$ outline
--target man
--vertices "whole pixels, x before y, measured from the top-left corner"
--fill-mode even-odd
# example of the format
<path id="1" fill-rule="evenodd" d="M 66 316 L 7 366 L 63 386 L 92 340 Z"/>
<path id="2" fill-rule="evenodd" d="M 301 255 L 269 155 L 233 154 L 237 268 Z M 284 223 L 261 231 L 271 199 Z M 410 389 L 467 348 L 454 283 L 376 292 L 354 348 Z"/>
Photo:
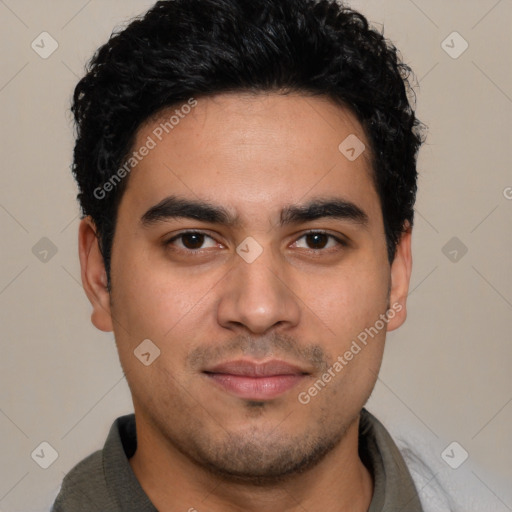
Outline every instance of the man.
<path id="1" fill-rule="evenodd" d="M 420 125 L 409 102 L 408 66 L 401 62 L 393 45 L 372 29 L 362 15 L 331 0 L 167 0 L 159 3 L 101 46 L 75 91 L 73 109 L 78 130 L 73 167 L 84 217 L 78 231 L 83 286 L 93 307 L 92 322 L 100 330 L 114 332 L 121 363 L 131 390 L 135 414 L 116 419 L 103 449 L 80 462 L 65 478 L 53 511 L 305 511 L 423 511 L 409 468 L 387 431 L 364 407 L 376 382 L 387 333 L 404 323 L 411 268 L 411 234 L 416 186 L 416 156 L 422 141 Z"/>

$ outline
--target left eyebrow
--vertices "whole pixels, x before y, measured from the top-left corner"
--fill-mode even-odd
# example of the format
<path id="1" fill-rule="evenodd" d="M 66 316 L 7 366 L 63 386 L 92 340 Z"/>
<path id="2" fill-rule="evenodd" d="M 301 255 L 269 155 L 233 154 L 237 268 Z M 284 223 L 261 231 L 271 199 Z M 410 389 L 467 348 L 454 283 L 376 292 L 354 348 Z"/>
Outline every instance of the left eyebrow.
<path id="1" fill-rule="evenodd" d="M 367 213 L 355 204 L 349 201 L 337 198 L 331 199 L 319 199 L 313 200 L 303 205 L 291 205 L 284 208 L 281 213 L 280 225 L 295 224 L 312 221 L 322 218 L 333 218 L 348 221 L 359 224 L 364 227 L 368 227 L 369 217 Z"/>

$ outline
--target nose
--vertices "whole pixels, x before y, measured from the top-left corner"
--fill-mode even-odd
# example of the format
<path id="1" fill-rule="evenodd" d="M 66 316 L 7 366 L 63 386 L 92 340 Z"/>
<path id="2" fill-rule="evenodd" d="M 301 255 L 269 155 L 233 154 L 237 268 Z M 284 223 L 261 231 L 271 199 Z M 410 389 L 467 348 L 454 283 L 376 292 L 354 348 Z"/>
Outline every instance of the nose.
<path id="1" fill-rule="evenodd" d="M 300 319 L 300 300 L 293 290 L 293 283 L 286 271 L 285 262 L 279 263 L 270 250 L 266 249 L 256 260 L 249 263 L 237 255 L 234 266 L 223 281 L 223 287 L 220 300 L 218 304 L 218 321 L 221 326 L 234 330 L 244 330 L 256 334 L 263 334 L 273 328 L 279 327 L 284 329 L 296 326 Z"/>

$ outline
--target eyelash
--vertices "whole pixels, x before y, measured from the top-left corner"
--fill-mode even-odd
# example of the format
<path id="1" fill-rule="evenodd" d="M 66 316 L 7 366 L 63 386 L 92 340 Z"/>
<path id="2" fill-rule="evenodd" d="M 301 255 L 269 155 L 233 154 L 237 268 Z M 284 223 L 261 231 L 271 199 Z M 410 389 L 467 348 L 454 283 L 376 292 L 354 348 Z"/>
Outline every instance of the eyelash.
<path id="1" fill-rule="evenodd" d="M 295 242 L 309 235 L 326 235 L 331 240 L 335 240 L 340 246 L 344 248 L 348 247 L 348 243 L 344 240 L 330 233 L 320 230 L 311 230 L 301 235 Z M 172 246 L 173 242 L 181 238 L 186 235 L 202 235 L 213 240 L 215 239 L 205 232 L 197 231 L 191 230 L 193 231 L 185 231 L 173 236 L 173 237 L 163 243 L 165 247 Z M 192 256 L 200 256 L 206 249 L 191 249 L 175 248 L 172 249 L 177 252 L 182 252 Z M 303 249 L 312 253 L 317 253 L 321 252 L 328 253 L 339 250 L 339 248 L 333 248 L 325 249 Z"/>

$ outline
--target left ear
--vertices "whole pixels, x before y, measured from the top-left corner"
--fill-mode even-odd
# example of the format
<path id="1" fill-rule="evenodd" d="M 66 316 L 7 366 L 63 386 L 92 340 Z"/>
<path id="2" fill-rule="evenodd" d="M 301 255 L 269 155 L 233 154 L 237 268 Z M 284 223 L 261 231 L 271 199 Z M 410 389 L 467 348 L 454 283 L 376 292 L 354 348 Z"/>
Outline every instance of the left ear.
<path id="1" fill-rule="evenodd" d="M 408 222 L 397 246 L 394 260 L 391 265 L 391 286 L 389 300 L 389 308 L 395 312 L 395 316 L 389 315 L 389 321 L 387 325 L 387 331 L 391 331 L 398 328 L 405 322 L 407 314 L 406 305 L 412 268 L 412 253 L 411 248 L 412 228 Z"/>

